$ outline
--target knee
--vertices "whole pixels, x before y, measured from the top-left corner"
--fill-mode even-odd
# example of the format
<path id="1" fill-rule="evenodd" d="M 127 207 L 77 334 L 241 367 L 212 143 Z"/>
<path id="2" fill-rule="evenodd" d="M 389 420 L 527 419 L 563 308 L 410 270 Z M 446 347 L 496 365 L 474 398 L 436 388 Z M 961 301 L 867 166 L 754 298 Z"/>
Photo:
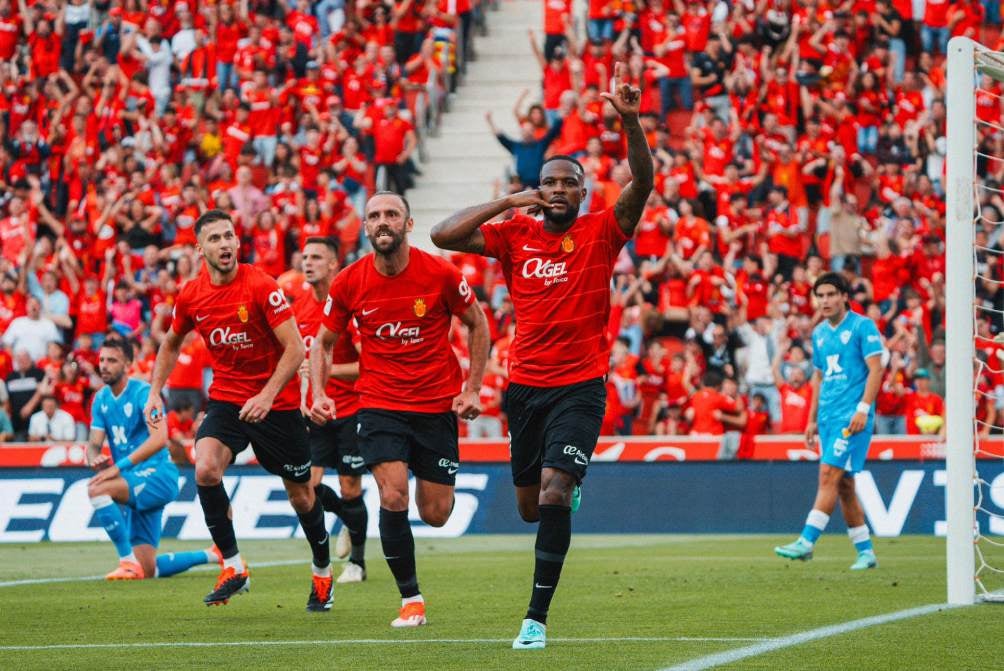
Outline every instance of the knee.
<path id="1" fill-rule="evenodd" d="M 542 485 L 539 498 L 539 505 L 563 506 L 567 507 L 571 505 L 571 498 L 574 481 L 569 475 L 564 477 L 555 477 L 550 479 Z"/>
<path id="2" fill-rule="evenodd" d="M 384 487 L 380 493 L 381 505 L 384 509 L 394 511 L 407 510 L 409 502 L 408 492 L 406 488 L 388 487 Z"/>
<path id="3" fill-rule="evenodd" d="M 305 485 L 301 487 L 292 488 L 287 491 L 288 500 L 293 508 L 297 513 L 307 513 L 312 509 L 315 501 L 314 490 L 310 487 Z"/>
<path id="4" fill-rule="evenodd" d="M 449 518 L 452 508 L 452 502 L 449 508 L 442 504 L 434 504 L 421 506 L 419 511 L 421 520 L 432 527 L 441 527 L 445 525 Z"/>
<path id="5" fill-rule="evenodd" d="M 195 476 L 196 484 L 200 486 L 213 486 L 218 484 L 222 481 L 223 471 L 217 464 L 207 461 L 197 461 L 195 468 Z"/>
<path id="6" fill-rule="evenodd" d="M 362 490 L 361 481 L 357 478 L 342 478 L 339 482 L 341 493 L 341 497 L 346 500 L 356 499 L 362 495 Z"/>
<path id="7" fill-rule="evenodd" d="M 838 486 L 838 491 L 841 497 L 847 497 L 855 495 L 855 488 L 853 479 L 849 477 L 841 477 Z"/>

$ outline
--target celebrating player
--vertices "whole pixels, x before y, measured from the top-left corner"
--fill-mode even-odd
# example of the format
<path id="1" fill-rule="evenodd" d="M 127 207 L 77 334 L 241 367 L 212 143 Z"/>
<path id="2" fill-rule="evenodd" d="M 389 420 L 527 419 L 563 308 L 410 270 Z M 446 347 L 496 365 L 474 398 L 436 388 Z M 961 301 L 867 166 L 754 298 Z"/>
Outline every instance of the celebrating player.
<path id="1" fill-rule="evenodd" d="M 384 554 L 402 596 L 402 605 L 392 627 L 415 627 L 425 623 L 425 603 L 418 584 L 412 531 L 409 522 L 408 469 L 416 477 L 416 503 L 421 520 L 438 528 L 446 523 L 454 506 L 454 487 L 459 464 L 457 417 L 473 420 L 480 412 L 479 393 L 490 344 L 487 320 L 469 285 L 457 269 L 442 259 L 409 246 L 407 236 L 413 226 L 408 203 L 401 195 L 379 191 L 366 204 L 364 227 L 374 252 L 346 268 L 334 280 L 324 310 L 324 319 L 311 348 L 312 420 L 321 425 L 336 417 L 336 403 L 326 395 L 331 349 L 341 338 L 352 318 L 356 319 L 361 340 L 360 376 L 355 389 L 361 394 L 357 420 L 359 450 L 377 482 L 381 502 L 379 526 Z M 448 340 L 453 314 L 469 328 L 470 372 L 463 389 L 461 369 Z"/>
<path id="2" fill-rule="evenodd" d="M 817 279 L 813 288 L 825 320 L 813 329 L 813 396 L 806 433 L 807 444 L 812 445 L 818 431 L 821 453 L 818 488 L 813 508 L 809 513 L 800 537 L 792 543 L 774 548 L 777 555 L 790 559 L 808 560 L 812 558 L 814 545 L 825 528 L 839 498 L 850 538 L 858 554 L 851 570 L 863 570 L 878 566 L 861 505 L 856 496 L 854 475 L 863 469 L 874 425 L 874 402 L 880 386 L 883 373 L 882 356 L 884 349 L 877 327 L 871 319 L 850 311 L 847 304 L 848 287 L 842 275 L 828 272 Z"/>
<path id="3" fill-rule="evenodd" d="M 208 210 L 195 222 L 195 234 L 207 267 L 183 287 L 176 300 L 173 319 L 157 355 L 149 399 L 143 412 L 153 427 L 164 421 L 160 392 L 177 359 L 184 336 L 193 328 L 206 340 L 214 374 L 207 411 L 196 437 L 196 485 L 208 528 L 223 557 L 223 569 L 215 587 L 203 600 L 208 605 L 225 605 L 232 596 L 249 590 L 249 572 L 239 553 L 233 525 L 229 498 L 221 481 L 226 468 L 250 443 L 258 460 L 267 471 L 280 476 L 313 552 L 313 579 L 307 610 L 323 612 L 330 609 L 333 598 L 328 536 L 321 507 L 310 485 L 310 457 L 305 423 L 299 411 L 299 391 L 294 378 L 306 352 L 287 301 L 273 278 L 251 265 L 237 263 L 239 240 L 229 215 L 219 210 Z"/>
<path id="4" fill-rule="evenodd" d="M 362 494 L 361 478 L 365 467 L 357 446 L 355 414 L 358 408 L 358 395 L 354 390 L 354 381 L 358 376 L 358 354 L 351 329 L 339 339 L 332 357 L 333 362 L 327 395 L 333 398 L 339 411 L 338 418 L 320 425 L 309 423 L 311 459 L 311 483 L 324 509 L 338 515 L 344 524 L 335 545 L 335 553 L 340 557 L 349 556 L 349 560 L 336 582 L 341 583 L 365 581 L 365 545 L 368 517 Z M 293 300 L 292 306 L 300 332 L 308 349 L 319 329 L 323 316 L 322 311 L 333 279 L 338 270 L 338 249 L 335 240 L 325 237 L 312 237 L 307 239 L 302 252 L 302 265 L 307 289 Z M 339 474 L 340 496 L 322 482 L 325 467 L 336 468 Z M 301 383 L 301 404 L 304 409 L 310 408 L 305 396 L 309 390 Z M 309 371 L 303 371 L 301 366 L 302 382 L 309 382 Z"/>
<path id="5" fill-rule="evenodd" d="M 604 374 L 608 371 L 610 344 L 606 331 L 610 306 L 610 282 L 616 257 L 635 229 L 653 185 L 652 157 L 638 118 L 640 90 L 624 84 L 603 95 L 621 117 L 628 142 L 628 160 L 633 178 L 611 209 L 578 217 L 580 204 L 585 195 L 583 167 L 570 156 L 551 157 L 541 168 L 540 187 L 462 210 L 433 227 L 432 240 L 441 248 L 483 254 L 500 260 L 516 313 L 516 335 L 510 351 L 510 384 L 506 406 L 510 424 L 512 472 L 520 515 L 528 522 L 539 522 L 532 597 L 514 649 L 544 648 L 546 619 L 571 539 L 570 513 L 599 435 L 605 408 Z M 543 213 L 542 220 L 519 214 L 510 220 L 482 225 L 509 209 L 528 206 Z M 622 66 L 617 64 L 616 80 L 622 80 Z"/>
<path id="6" fill-rule="evenodd" d="M 156 555 L 161 534 L 163 510 L 179 494 L 178 471 L 168 456 L 166 426 L 161 422 L 151 434 L 140 411 L 147 403 L 150 387 L 145 381 L 129 378 L 126 374 L 133 361 L 132 347 L 126 340 L 112 339 L 105 341 L 99 352 L 99 373 L 105 384 L 93 397 L 88 462 L 98 472 L 89 483 L 88 493 L 97 518 L 116 547 L 120 566 L 105 577 L 109 580 L 130 580 L 174 575 L 197 565 L 221 561 L 215 546 L 207 550 Z M 107 435 L 112 458 L 100 453 Z M 126 506 L 125 514 L 118 504 Z"/>

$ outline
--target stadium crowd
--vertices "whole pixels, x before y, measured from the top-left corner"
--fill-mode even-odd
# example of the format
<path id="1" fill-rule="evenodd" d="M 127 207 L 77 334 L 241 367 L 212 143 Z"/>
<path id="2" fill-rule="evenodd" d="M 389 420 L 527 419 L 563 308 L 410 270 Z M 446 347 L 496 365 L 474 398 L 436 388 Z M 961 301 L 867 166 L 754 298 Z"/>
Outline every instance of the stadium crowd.
<path id="1" fill-rule="evenodd" d="M 543 35 L 530 31 L 530 46 L 540 63 L 542 88 L 515 104 L 521 136 L 497 135 L 515 159 L 502 191 L 532 187 L 546 154 L 575 155 L 586 169 L 589 211 L 609 207 L 630 178 L 618 115 L 600 98 L 619 59 L 643 90 L 642 116 L 656 167 L 656 187 L 635 238 L 619 259 L 612 291 L 611 355 L 605 435 L 733 434 L 739 457 L 750 455 L 754 434 L 803 432 L 809 412 L 814 278 L 829 268 L 844 273 L 853 289 L 853 307 L 875 319 L 887 341 L 887 372 L 878 402 L 878 433 L 939 433 L 944 395 L 945 90 L 944 53 L 949 35 L 996 41 L 1001 15 L 993 0 L 704 1 L 698 0 L 589 0 L 586 16 L 573 16 L 571 0 L 545 0 Z M 384 185 L 405 194 L 416 172 L 423 134 L 450 120 L 438 114 L 473 48 L 473 36 L 488 8 L 477 0 L 380 2 L 241 0 L 237 3 L 0 1 L 2 219 L 0 271 L 0 440 L 82 440 L 90 395 L 97 388 L 96 347 L 109 336 L 133 338 L 139 345 L 134 375 L 148 376 L 178 288 L 200 271 L 192 224 L 210 206 L 232 212 L 241 229 L 243 258 L 276 275 L 293 300 L 302 288 L 297 249 L 307 236 L 335 236 L 346 264 L 368 250 L 359 219 L 367 194 Z M 470 436 L 503 437 L 506 353 L 515 329 L 503 279 L 489 258 L 457 254 L 453 259 L 482 300 L 492 328 L 493 351 L 482 393 L 485 415 L 462 428 Z M 209 375 L 205 346 L 191 335 L 168 384 L 172 451 L 193 435 Z M 982 247 L 980 295 L 988 306 L 1004 310 L 1000 284 L 1004 246 L 993 223 L 1004 219 L 1002 194 L 984 189 Z M 982 321 L 980 417 L 990 424 L 1004 401 L 1004 350 L 1000 315 Z M 985 78 L 977 102 L 982 144 L 985 155 L 1004 156 L 1001 87 Z M 980 160 L 979 171 L 988 186 L 1004 184 L 1004 161 Z M 465 338 L 457 327 L 453 344 L 463 364 Z"/>

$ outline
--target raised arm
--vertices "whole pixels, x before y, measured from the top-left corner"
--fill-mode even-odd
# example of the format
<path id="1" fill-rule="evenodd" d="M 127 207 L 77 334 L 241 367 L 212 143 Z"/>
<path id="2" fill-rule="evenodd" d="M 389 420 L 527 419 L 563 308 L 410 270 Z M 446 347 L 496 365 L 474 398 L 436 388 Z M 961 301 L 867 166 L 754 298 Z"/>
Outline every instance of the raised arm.
<path id="1" fill-rule="evenodd" d="M 615 65 L 614 93 L 600 94 L 619 112 L 627 137 L 629 166 L 632 174 L 632 180 L 622 192 L 615 205 L 614 212 L 621 229 L 628 238 L 633 235 L 653 187 L 654 173 L 651 151 L 639 120 L 641 93 L 640 89 L 622 82 L 625 71 L 622 62 Z"/>
<path id="2" fill-rule="evenodd" d="M 454 251 L 483 254 L 485 243 L 484 236 L 478 228 L 509 209 L 531 206 L 538 207 L 550 207 L 535 188 L 460 210 L 435 225 L 431 232 L 432 241 L 438 248 Z"/>

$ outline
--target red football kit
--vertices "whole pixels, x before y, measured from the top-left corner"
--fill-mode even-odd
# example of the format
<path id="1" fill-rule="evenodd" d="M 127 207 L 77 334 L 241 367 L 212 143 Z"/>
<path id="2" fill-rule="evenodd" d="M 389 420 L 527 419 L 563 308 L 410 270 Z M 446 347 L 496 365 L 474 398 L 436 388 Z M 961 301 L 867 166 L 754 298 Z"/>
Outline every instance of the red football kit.
<path id="1" fill-rule="evenodd" d="M 518 319 L 514 341 L 509 353 L 510 380 L 519 384 L 540 387 L 564 386 L 600 377 L 608 373 L 610 345 L 606 332 L 610 309 L 610 282 L 616 257 L 628 239 L 621 230 L 612 209 L 580 216 L 566 232 L 554 233 L 545 230 L 543 221 L 519 214 L 509 220 L 481 226 L 485 241 L 484 254 L 500 261 Z"/>
<path id="2" fill-rule="evenodd" d="M 462 373 L 448 337 L 453 315 L 460 315 L 476 302 L 473 292 L 459 270 L 440 257 L 412 248 L 407 267 L 396 276 L 386 276 L 377 271 L 373 255 L 368 255 L 342 270 L 335 278 L 325 305 L 323 323 L 331 331 L 341 334 L 347 329 L 350 319 L 356 319 L 361 341 L 360 376 L 356 384 L 361 408 L 430 413 L 451 411 L 453 398 L 461 391 Z M 336 400 L 336 413 L 342 414 Z"/>
<path id="3" fill-rule="evenodd" d="M 305 285 L 305 289 L 298 294 L 292 305 L 293 310 L 300 333 L 304 340 L 308 352 L 323 320 L 324 302 L 318 301 L 309 285 Z M 326 394 L 334 400 L 339 417 L 345 417 L 355 414 L 359 408 L 359 396 L 355 390 L 355 382 L 342 380 L 331 376 L 326 387 Z M 348 329 L 341 334 L 333 349 L 331 363 L 338 364 L 352 363 L 360 360 L 355 344 L 359 337 L 350 320 Z"/>
<path id="4" fill-rule="evenodd" d="M 250 398 L 260 393 L 275 370 L 284 351 L 272 329 L 294 316 L 275 279 L 250 264 L 239 264 L 235 279 L 227 284 L 219 286 L 211 284 L 208 270 L 204 268 L 197 277 L 183 286 L 175 304 L 172 328 L 175 333 L 182 336 L 194 328 L 203 338 L 207 346 L 214 373 L 209 399 L 242 405 Z M 297 410 L 300 405 L 298 382 L 295 375 L 274 399 L 272 410 Z"/>

